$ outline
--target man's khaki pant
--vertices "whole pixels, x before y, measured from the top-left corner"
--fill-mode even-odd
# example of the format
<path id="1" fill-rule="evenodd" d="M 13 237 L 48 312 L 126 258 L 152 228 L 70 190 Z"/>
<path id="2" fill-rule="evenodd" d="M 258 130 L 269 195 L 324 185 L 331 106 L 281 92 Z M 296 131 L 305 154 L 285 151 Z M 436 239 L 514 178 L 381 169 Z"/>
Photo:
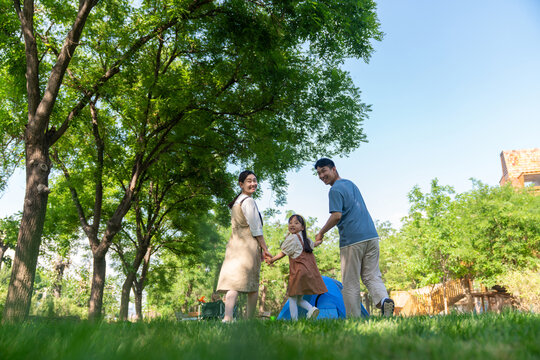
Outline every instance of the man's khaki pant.
<path id="1" fill-rule="evenodd" d="M 383 282 L 381 273 L 379 267 L 379 238 L 369 240 L 360 242 L 344 247 L 340 248 L 341 265 L 343 289 L 343 296 L 346 309 L 347 317 L 357 317 L 361 316 L 360 277 L 368 290 L 372 298 L 374 304 L 379 307 L 382 300 L 388 296 L 386 288 Z"/>

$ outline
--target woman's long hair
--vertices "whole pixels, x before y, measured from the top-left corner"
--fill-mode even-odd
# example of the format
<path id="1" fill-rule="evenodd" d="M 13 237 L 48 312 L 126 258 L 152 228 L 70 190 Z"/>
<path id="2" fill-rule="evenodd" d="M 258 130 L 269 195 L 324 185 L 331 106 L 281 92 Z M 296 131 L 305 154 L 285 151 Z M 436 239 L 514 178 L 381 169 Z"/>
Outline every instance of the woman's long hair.
<path id="1" fill-rule="evenodd" d="M 313 251 L 310 245 L 310 241 L 307 236 L 306 224 L 302 216 L 297 214 L 293 214 L 289 219 L 288 222 L 290 223 L 293 218 L 296 218 L 304 228 L 302 231 L 303 242 L 304 246 L 304 251 L 307 253 L 312 253 Z"/>
<path id="2" fill-rule="evenodd" d="M 256 176 L 254 172 L 250 170 L 244 170 L 246 171 L 242 171 L 239 175 L 238 182 L 240 183 L 244 183 L 244 182 L 248 176 L 252 174 Z M 235 197 L 228 205 L 228 206 L 231 210 L 238 198 L 242 193 L 243 192 L 239 192 Z"/>

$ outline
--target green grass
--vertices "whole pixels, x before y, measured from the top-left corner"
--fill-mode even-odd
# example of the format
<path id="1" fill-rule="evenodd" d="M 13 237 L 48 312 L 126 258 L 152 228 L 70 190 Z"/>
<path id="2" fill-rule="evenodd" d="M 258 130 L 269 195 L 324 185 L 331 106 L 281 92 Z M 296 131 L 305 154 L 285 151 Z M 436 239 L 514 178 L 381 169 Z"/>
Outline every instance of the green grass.
<path id="1" fill-rule="evenodd" d="M 297 322 L 261 320 L 241 321 L 231 324 L 209 321 L 162 322 L 158 321 L 138 324 L 128 323 L 102 323 L 94 324 L 86 322 L 36 320 L 22 324 L 0 326 L 0 359 L 201 359 L 324 359 L 520 359 L 540 359 L 540 315 L 513 312 L 503 314 L 461 315 L 385 319 L 377 317 L 365 320 L 301 321 Z"/>

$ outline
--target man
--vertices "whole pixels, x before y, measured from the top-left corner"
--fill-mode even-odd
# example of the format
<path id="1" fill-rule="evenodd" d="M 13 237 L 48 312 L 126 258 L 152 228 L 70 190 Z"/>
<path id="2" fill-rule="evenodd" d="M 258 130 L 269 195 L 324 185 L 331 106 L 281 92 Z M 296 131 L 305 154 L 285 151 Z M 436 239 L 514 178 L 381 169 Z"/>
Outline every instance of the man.
<path id="1" fill-rule="evenodd" d="M 375 226 L 357 186 L 352 181 L 340 178 L 333 161 L 326 158 L 321 158 L 314 164 L 319 177 L 326 185 L 332 186 L 329 192 L 329 205 L 330 217 L 316 236 L 315 246 L 321 245 L 324 234 L 337 225 L 340 237 L 340 253 L 343 289 L 343 296 L 346 309 L 347 317 L 357 317 L 361 316 L 360 277 L 367 288 L 376 307 L 381 309 L 383 316 L 393 316 L 394 302 L 388 296 L 379 267 L 379 238 Z"/>

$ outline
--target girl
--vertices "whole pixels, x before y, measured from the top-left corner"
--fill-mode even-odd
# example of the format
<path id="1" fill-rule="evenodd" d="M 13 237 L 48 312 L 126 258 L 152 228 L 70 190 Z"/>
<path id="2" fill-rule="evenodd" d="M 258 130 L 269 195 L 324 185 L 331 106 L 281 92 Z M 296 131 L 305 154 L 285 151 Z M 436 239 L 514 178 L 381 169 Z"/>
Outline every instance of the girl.
<path id="1" fill-rule="evenodd" d="M 252 171 L 247 170 L 240 173 L 238 181 L 241 191 L 229 205 L 231 209 L 231 221 L 232 233 L 226 248 L 225 257 L 220 273 L 217 288 L 218 292 L 226 292 L 225 299 L 225 311 L 223 322 L 233 322 L 233 312 L 239 293 L 247 293 L 247 317 L 251 318 L 254 314 L 258 297 L 259 279 L 260 275 L 261 259 L 272 257 L 267 248 L 263 235 L 262 220 L 256 204 L 252 197 L 257 188 L 257 178 Z"/>
<path id="2" fill-rule="evenodd" d="M 297 214 L 290 216 L 288 224 L 289 233 L 282 244 L 280 253 L 273 257 L 268 262 L 271 264 L 287 255 L 289 258 L 289 280 L 287 293 L 289 297 L 289 307 L 292 320 L 298 320 L 298 305 L 307 310 L 307 318 L 316 318 L 320 311 L 303 299 L 303 295 L 321 294 L 328 291 L 323 281 L 317 266 L 313 252 L 313 243 L 307 236 L 304 218 Z"/>

